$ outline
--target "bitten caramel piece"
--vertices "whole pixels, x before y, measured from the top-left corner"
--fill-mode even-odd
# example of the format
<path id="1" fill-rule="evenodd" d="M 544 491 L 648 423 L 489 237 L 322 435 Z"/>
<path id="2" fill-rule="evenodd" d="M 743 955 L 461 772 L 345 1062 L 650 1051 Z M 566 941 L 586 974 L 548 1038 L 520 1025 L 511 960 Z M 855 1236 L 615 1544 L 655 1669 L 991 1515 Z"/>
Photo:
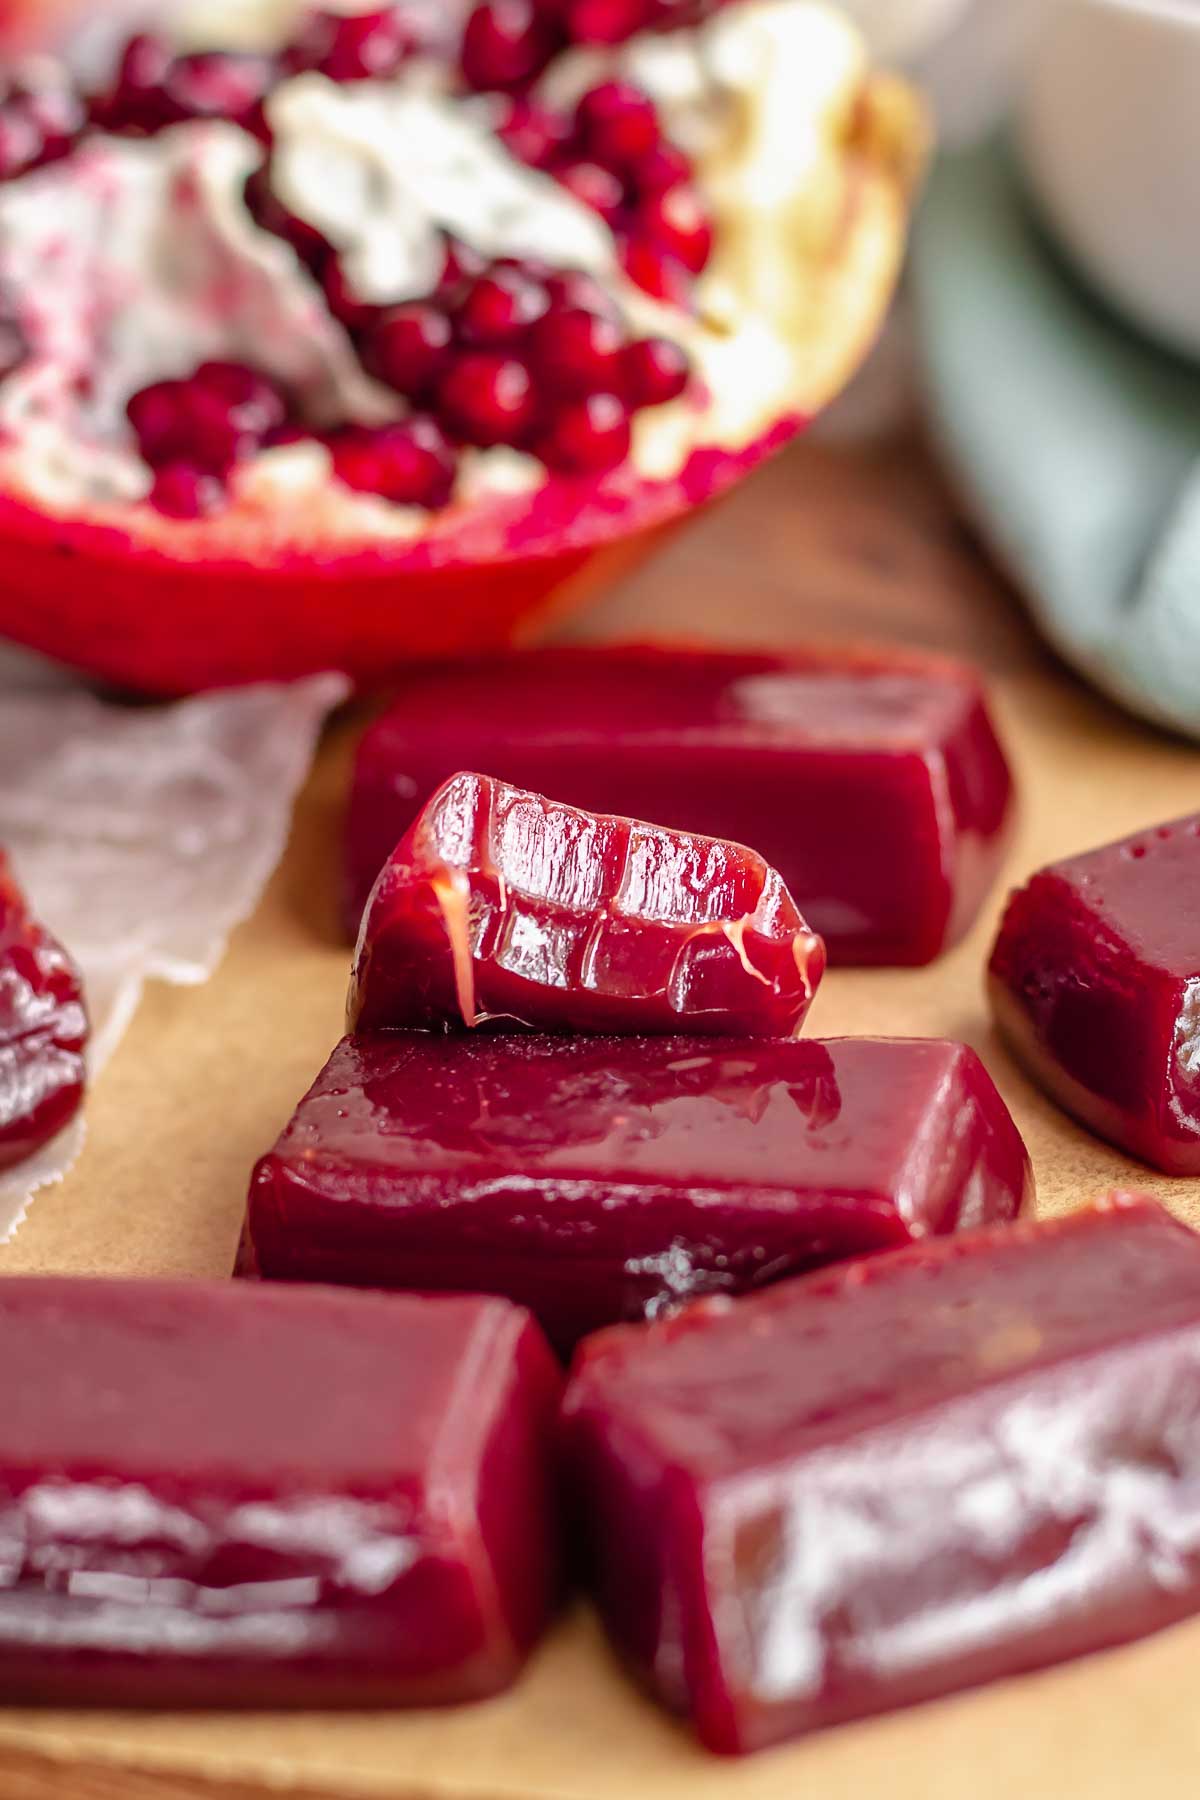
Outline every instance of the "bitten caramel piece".
<path id="1" fill-rule="evenodd" d="M 603 1332 L 582 1346 L 564 1404 L 565 1449 L 578 1513 L 588 1540 L 596 1595 L 612 1636 L 639 1673 L 716 1751 L 735 1752 L 1133 1639 L 1200 1607 L 1200 1240 L 1144 1198 L 1119 1197 L 1063 1220 L 979 1231 L 866 1259 L 735 1302 L 702 1302 L 670 1322 Z"/>
<path id="2" fill-rule="evenodd" d="M 808 928 L 777 873 L 753 849 L 621 817 L 591 814 L 481 775 L 460 772 L 436 792 L 393 853 L 374 887 L 363 918 L 347 1008 L 350 1032 L 405 1027 L 456 1029 L 479 1026 L 573 1032 L 653 1033 L 691 1031 L 738 1036 L 790 1036 L 799 1030 L 824 969 L 824 946 Z"/>

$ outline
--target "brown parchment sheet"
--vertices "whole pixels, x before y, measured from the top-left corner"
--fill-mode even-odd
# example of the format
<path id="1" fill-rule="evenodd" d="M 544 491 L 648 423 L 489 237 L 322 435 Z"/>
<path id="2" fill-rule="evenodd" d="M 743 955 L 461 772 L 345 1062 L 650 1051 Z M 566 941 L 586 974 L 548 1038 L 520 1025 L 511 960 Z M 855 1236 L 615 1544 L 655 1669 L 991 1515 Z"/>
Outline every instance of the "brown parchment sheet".
<path id="1" fill-rule="evenodd" d="M 385 1715 L 119 1715 L 0 1710 L 0 1800 L 133 1800 L 194 1793 L 383 1795 L 406 1800 L 860 1800 L 1195 1800 L 1200 1793 L 1200 1619 L 1121 1651 L 821 1736 L 738 1764 L 709 1758 L 625 1682 L 582 1605 L 553 1633 L 512 1695 L 472 1709 Z M 1021 785 L 1021 816 L 1006 875 L 1016 881 L 1042 862 L 1200 805 L 1200 750 L 1137 725 L 1085 691 L 1034 642 L 1012 597 L 972 543 L 918 445 L 906 442 L 866 454 L 805 445 L 778 461 L 570 628 L 579 637 L 677 634 L 779 644 L 812 635 L 889 638 L 977 656 L 992 672 L 995 702 Z M 90 1103 L 88 1148 L 63 1187 L 42 1193 L 15 1242 L 0 1252 L 0 1270 L 226 1275 L 232 1263 L 248 1175 L 338 1037 L 349 953 L 337 934 L 335 901 L 340 814 L 359 717 L 333 727 L 298 811 L 291 848 L 256 917 L 240 930 L 217 977 L 198 991 L 153 989 Z M 991 1034 L 981 997 L 981 972 L 1003 888 L 967 942 L 928 971 L 834 971 L 821 989 L 808 1026 L 812 1032 L 960 1036 L 980 1049 L 1024 1131 L 1034 1160 L 1042 1212 L 1057 1213 L 1117 1184 L 1152 1191 L 1200 1227 L 1200 1183 L 1156 1177 L 1078 1129 L 1030 1088 Z"/>

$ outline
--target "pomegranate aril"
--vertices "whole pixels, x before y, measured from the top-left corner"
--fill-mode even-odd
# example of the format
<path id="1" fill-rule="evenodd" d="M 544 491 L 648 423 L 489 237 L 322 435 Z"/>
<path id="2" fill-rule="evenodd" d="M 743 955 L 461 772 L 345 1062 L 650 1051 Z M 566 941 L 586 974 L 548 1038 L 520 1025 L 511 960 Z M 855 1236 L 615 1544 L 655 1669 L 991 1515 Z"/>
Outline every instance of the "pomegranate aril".
<path id="1" fill-rule="evenodd" d="M 690 180 L 693 172 L 688 157 L 674 145 L 662 139 L 638 164 L 636 171 L 636 186 L 642 195 L 652 195 L 677 186 Z"/>
<path id="2" fill-rule="evenodd" d="M 498 136 L 512 155 L 529 166 L 541 169 L 547 169 L 569 139 L 569 124 L 565 117 L 524 97 L 518 96 L 512 99 L 507 117 L 497 129 Z"/>
<path id="3" fill-rule="evenodd" d="M 310 14 L 301 33 L 284 54 L 284 66 L 289 73 L 315 71 L 338 83 L 387 77 L 395 73 L 405 58 L 419 46 L 400 8 L 388 8 L 355 16 L 322 10 Z"/>
<path id="4" fill-rule="evenodd" d="M 713 228 L 711 220 L 694 188 L 689 185 L 679 185 L 645 198 L 635 212 L 634 234 L 651 242 L 684 265 L 693 274 L 699 274 L 706 265 L 712 250 Z"/>
<path id="5" fill-rule="evenodd" d="M 157 510 L 169 516 L 180 519 L 196 519 L 209 515 L 221 505 L 224 499 L 224 489 L 220 480 L 210 472 L 182 462 L 172 462 L 157 470 L 150 500 Z"/>
<path id="6" fill-rule="evenodd" d="M 215 475 L 226 475 L 235 462 L 259 449 L 268 435 L 283 425 L 289 412 L 285 398 L 271 382 L 243 364 L 213 361 L 203 365 L 187 380 L 155 383 L 131 397 L 126 412 L 137 436 L 142 458 L 155 469 L 180 464 Z"/>
<path id="7" fill-rule="evenodd" d="M 598 474 L 619 466 L 629 455 L 631 437 L 628 413 L 622 400 L 613 393 L 594 393 L 561 409 L 539 446 L 538 453 L 550 469 L 571 474 Z"/>
<path id="8" fill-rule="evenodd" d="M 531 355 L 540 377 L 563 394 L 583 395 L 613 388 L 618 382 L 625 336 L 621 322 L 609 315 L 596 314 L 581 307 L 553 311 L 535 329 L 531 337 Z"/>
<path id="9" fill-rule="evenodd" d="M 659 245 L 636 237 L 622 246 L 622 260 L 626 274 L 633 283 L 654 297 L 683 308 L 691 304 L 691 276 L 682 262 Z"/>
<path id="10" fill-rule="evenodd" d="M 225 361 L 209 361 L 199 366 L 194 377 L 194 387 L 215 403 L 224 406 L 240 431 L 261 440 L 284 425 L 288 414 L 287 402 L 278 388 L 256 371 L 243 364 Z"/>
<path id="11" fill-rule="evenodd" d="M 650 22 L 653 8 L 646 0 L 568 0 L 565 12 L 565 23 L 568 36 L 573 42 L 607 45 L 619 44 L 639 31 Z"/>
<path id="12" fill-rule="evenodd" d="M 528 369 L 520 360 L 496 352 L 477 351 L 464 354 L 443 379 L 438 392 L 442 413 L 450 427 L 467 442 L 482 446 L 522 443 L 528 435 L 536 419 L 536 400 Z"/>
<path id="13" fill-rule="evenodd" d="M 539 75 L 557 46 L 555 35 L 532 0 L 485 0 L 472 11 L 464 32 L 461 55 L 462 71 L 469 85 L 480 90 L 516 88 Z"/>
<path id="14" fill-rule="evenodd" d="M 435 420 L 419 417 L 380 429 L 351 428 L 329 439 L 335 475 L 354 490 L 376 494 L 392 502 L 431 508 L 441 507 L 452 497 L 456 468 L 454 455 Z"/>
<path id="15" fill-rule="evenodd" d="M 661 135 L 656 106 L 649 97 L 630 83 L 609 80 L 586 92 L 578 104 L 576 116 L 577 131 L 592 157 L 606 167 L 631 173 L 655 150 Z"/>
<path id="16" fill-rule="evenodd" d="M 482 347 L 498 347 L 514 343 L 547 311 L 549 300 L 544 286 L 520 269 L 501 265 L 495 267 L 468 289 L 457 311 L 455 322 L 459 336 L 465 343 Z"/>
<path id="17" fill-rule="evenodd" d="M 407 302 L 382 314 L 372 329 L 364 347 L 364 359 L 371 372 L 401 393 L 418 397 L 431 389 L 448 364 L 453 334 L 449 318 L 443 310 L 428 301 Z"/>
<path id="18" fill-rule="evenodd" d="M 556 168 L 553 172 L 558 180 L 580 201 L 594 211 L 610 225 L 615 224 L 625 208 L 626 196 L 624 184 L 614 172 L 594 161 L 580 160 Z"/>
<path id="19" fill-rule="evenodd" d="M 626 347 L 621 358 L 623 389 L 631 405 L 635 408 L 664 404 L 678 398 L 686 389 L 690 376 L 690 361 L 680 346 L 668 338 L 655 337 L 637 340 Z"/>
<path id="20" fill-rule="evenodd" d="M 151 385 L 132 396 L 127 405 L 127 415 L 137 437 L 142 456 L 153 467 L 186 455 L 188 447 L 185 438 L 182 400 L 184 383 L 171 381 Z"/>

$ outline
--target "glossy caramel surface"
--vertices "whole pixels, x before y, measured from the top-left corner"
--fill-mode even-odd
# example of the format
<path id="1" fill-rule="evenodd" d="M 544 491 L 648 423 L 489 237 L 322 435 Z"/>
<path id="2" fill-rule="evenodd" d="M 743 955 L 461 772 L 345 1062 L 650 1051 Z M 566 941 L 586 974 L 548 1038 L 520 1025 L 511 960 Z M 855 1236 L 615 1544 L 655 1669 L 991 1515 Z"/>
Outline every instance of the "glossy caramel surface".
<path id="1" fill-rule="evenodd" d="M 633 1033 L 693 1030 L 740 1036 L 789 1036 L 798 1031 L 824 969 L 824 947 L 803 921 L 779 876 L 755 852 L 737 845 L 623 818 L 592 814 L 482 775 L 460 773 L 437 790 L 379 875 L 364 916 L 352 976 L 346 1024 L 351 1032 L 410 1027 L 521 1029 Z"/>
<path id="2" fill-rule="evenodd" d="M 358 756 L 347 833 L 347 908 L 355 926 L 375 875 L 428 796 L 456 769 L 475 768 L 595 811 L 628 815 L 751 845 L 779 871 L 806 918 L 825 938 L 834 963 L 920 963 L 930 960 L 965 931 L 995 876 L 1011 815 L 1013 784 L 975 673 L 963 664 L 892 648 L 772 652 L 720 650 L 683 646 L 608 645 L 520 652 L 409 678 L 390 711 L 365 734 Z"/>
<path id="3" fill-rule="evenodd" d="M 249 1199 L 249 1235 L 260 1273 L 278 1278 L 350 1281 L 361 1285 L 496 1290 L 529 1306 L 563 1348 L 597 1325 L 650 1315 L 695 1294 L 742 1291 L 824 1261 L 1016 1214 L 1031 1190 L 1028 1158 L 1009 1115 L 974 1052 L 944 1041 L 573 1038 L 385 1033 L 344 1039 L 254 1179 Z"/>
<path id="4" fill-rule="evenodd" d="M 0 1417 L 0 1688 L 5 1697 L 90 1705 L 386 1705 L 472 1698 L 507 1685 L 548 1614 L 557 1589 L 555 1524 L 550 1501 L 550 1428 L 559 1382 L 545 1343 L 526 1316 L 494 1299 L 352 1296 L 321 1289 L 255 1289 L 243 1283 L 38 1279 L 0 1281 L 0 1358 L 21 1377 L 7 1384 Z"/>
<path id="5" fill-rule="evenodd" d="M 566 1457 L 599 1602 L 614 1639 L 669 1706 L 689 1715 L 709 1748 L 732 1753 L 1125 1641 L 1200 1609 L 1200 1241 L 1148 1201 L 1125 1198 L 1064 1220 L 981 1231 L 872 1257 L 734 1303 L 706 1302 L 641 1332 L 617 1327 L 582 1346 L 564 1404 Z"/>
<path id="6" fill-rule="evenodd" d="M 61 946 L 33 919 L 4 855 L 0 850 L 0 1171 L 19 1163 L 51 1139 L 71 1120 L 82 1102 L 85 1078 L 84 1048 L 88 1034 L 80 974 Z"/>
<path id="7" fill-rule="evenodd" d="M 989 983 L 995 1017 L 1018 1055 L 1052 1097 L 1093 1130 L 1169 1174 L 1200 1175 L 1200 815 L 1190 815 L 1040 870 L 1010 901 L 990 960 Z"/>

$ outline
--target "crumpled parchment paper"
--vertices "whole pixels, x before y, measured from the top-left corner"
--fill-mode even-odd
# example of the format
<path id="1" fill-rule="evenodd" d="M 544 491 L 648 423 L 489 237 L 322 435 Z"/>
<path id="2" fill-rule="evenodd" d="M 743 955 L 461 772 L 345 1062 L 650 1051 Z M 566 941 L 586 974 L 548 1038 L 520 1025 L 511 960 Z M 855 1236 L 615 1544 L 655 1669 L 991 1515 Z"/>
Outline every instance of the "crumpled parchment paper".
<path id="1" fill-rule="evenodd" d="M 0 836 L 37 916 L 58 936 L 83 970 L 92 1028 L 88 1076 L 94 1079 L 124 1033 L 148 978 L 193 985 L 207 979 L 220 960 L 232 929 L 251 913 L 285 846 L 295 794 L 307 773 L 323 720 L 348 694 L 348 683 L 338 674 L 208 694 L 168 705 L 124 706 L 96 697 L 34 660 L 0 655 Z M 16 1230 L 37 1187 L 62 1178 L 82 1146 L 83 1124 L 80 1120 L 51 1145 L 0 1180 L 0 1242 Z"/>

